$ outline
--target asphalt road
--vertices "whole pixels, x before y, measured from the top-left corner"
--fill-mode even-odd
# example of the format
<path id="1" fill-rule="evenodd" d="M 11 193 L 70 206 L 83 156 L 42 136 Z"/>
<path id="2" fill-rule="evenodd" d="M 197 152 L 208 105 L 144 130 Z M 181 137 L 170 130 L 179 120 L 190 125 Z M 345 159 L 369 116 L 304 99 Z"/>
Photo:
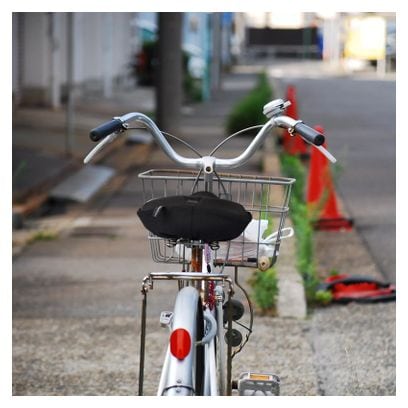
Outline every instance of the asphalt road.
<path id="1" fill-rule="evenodd" d="M 377 265 L 386 279 L 394 283 L 396 279 L 396 129 L 395 121 L 396 111 L 396 93 L 395 80 L 379 80 L 373 79 L 320 77 L 322 78 L 292 78 L 282 82 L 284 91 L 288 82 L 296 86 L 299 116 L 310 125 L 320 124 L 324 127 L 328 144 L 328 149 L 337 157 L 339 173 L 335 178 L 337 185 L 337 192 L 343 201 L 346 209 L 354 220 L 356 228 L 365 242 Z M 356 273 L 356 271 L 343 271 L 349 273 Z"/>

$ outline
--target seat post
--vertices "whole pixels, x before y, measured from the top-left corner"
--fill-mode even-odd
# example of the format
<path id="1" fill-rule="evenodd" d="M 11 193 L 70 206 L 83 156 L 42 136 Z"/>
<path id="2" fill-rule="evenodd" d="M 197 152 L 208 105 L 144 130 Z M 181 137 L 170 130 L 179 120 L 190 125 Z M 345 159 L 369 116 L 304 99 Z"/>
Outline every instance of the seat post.
<path id="1" fill-rule="evenodd" d="M 204 187 L 205 191 L 213 193 L 213 173 L 208 173 L 204 171 Z"/>
<path id="2" fill-rule="evenodd" d="M 197 244 L 198 245 L 193 245 L 191 249 L 191 271 L 194 272 L 203 272 L 202 269 L 202 265 L 203 249 L 201 245 Z M 196 281 L 191 284 L 199 291 L 202 301 L 204 301 L 204 296 L 206 288 L 205 287 L 205 282 L 200 281 Z"/>
<path id="3" fill-rule="evenodd" d="M 202 255 L 203 248 L 199 245 L 195 245 L 192 247 L 191 260 L 191 264 L 192 272 L 202 272 L 202 259 L 203 253 Z"/>

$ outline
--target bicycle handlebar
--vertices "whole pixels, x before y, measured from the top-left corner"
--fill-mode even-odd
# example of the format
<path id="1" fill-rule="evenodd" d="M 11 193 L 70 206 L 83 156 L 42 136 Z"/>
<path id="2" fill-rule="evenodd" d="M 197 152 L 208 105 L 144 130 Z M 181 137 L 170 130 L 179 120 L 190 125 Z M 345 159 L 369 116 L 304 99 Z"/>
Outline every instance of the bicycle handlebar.
<path id="1" fill-rule="evenodd" d="M 272 116 L 268 122 L 263 126 L 242 154 L 236 158 L 228 159 L 217 158 L 212 156 L 206 156 L 198 158 L 189 158 L 179 155 L 171 146 L 155 123 L 148 117 L 142 113 L 132 112 L 118 117 L 95 128 L 90 133 L 90 138 L 94 141 L 98 141 L 104 138 L 87 156 L 84 161 L 86 163 L 107 143 L 111 142 L 116 136 L 119 131 L 128 128 L 128 123 L 134 121 L 142 123 L 150 132 L 158 144 L 169 158 L 181 166 L 188 168 L 203 169 L 205 173 L 212 173 L 215 168 L 220 169 L 229 169 L 238 167 L 246 163 L 263 142 L 267 134 L 275 127 L 280 127 L 288 129 L 292 132 L 296 132 L 308 142 L 313 144 L 330 160 L 334 162 L 336 160 L 321 146 L 324 142 L 324 136 L 315 130 L 306 125 L 301 121 L 282 115 L 278 115 Z"/>
<path id="2" fill-rule="evenodd" d="M 90 131 L 89 135 L 91 140 L 95 142 L 97 142 L 113 133 L 123 130 L 123 123 L 120 119 L 116 118 L 115 118 L 110 121 L 100 125 Z"/>

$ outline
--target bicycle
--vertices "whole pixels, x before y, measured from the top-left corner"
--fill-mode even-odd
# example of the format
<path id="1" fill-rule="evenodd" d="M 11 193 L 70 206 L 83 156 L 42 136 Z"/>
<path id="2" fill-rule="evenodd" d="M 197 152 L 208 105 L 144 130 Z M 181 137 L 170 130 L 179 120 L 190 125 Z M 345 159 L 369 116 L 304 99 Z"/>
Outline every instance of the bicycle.
<path id="1" fill-rule="evenodd" d="M 239 395 L 279 395 L 280 378 L 275 374 L 245 372 L 236 381 L 232 381 L 232 359 L 247 343 L 252 332 L 253 308 L 248 294 L 238 280 L 238 267 L 267 269 L 276 263 L 282 240 L 293 235 L 293 229 L 283 227 L 289 208 L 290 192 L 295 179 L 282 177 L 252 176 L 217 172 L 236 168 L 248 161 L 275 127 L 287 128 L 293 137 L 296 133 L 320 150 L 331 162 L 336 160 L 323 146 L 325 136 L 301 122 L 282 114 L 290 102 L 277 99 L 265 105 L 263 111 L 268 119 L 267 123 L 242 130 L 226 138 L 207 156 L 201 156 L 191 145 L 199 158 L 181 157 L 171 146 L 165 136 L 177 138 L 160 130 L 150 118 L 140 113 L 129 113 L 101 125 L 89 132 L 91 139 L 99 143 L 83 161 L 87 164 L 97 152 L 131 127 L 129 123 L 136 122 L 149 131 L 168 157 L 187 170 L 150 170 L 139 174 L 143 187 L 145 203 L 137 212 L 148 232 L 153 261 L 183 265 L 181 272 L 151 272 L 142 281 L 142 296 L 139 379 L 139 395 L 143 395 L 145 352 L 147 296 L 156 281 L 173 280 L 179 284 L 174 311 L 161 313 L 160 324 L 170 329 L 170 335 L 157 393 L 161 396 L 220 395 L 232 395 L 233 388 L 238 390 Z M 233 137 L 252 129 L 260 129 L 243 153 L 231 160 L 214 157 L 218 148 Z M 241 290 L 250 312 L 249 326 L 239 323 L 245 309 L 242 302 L 234 298 L 235 286 Z M 225 272 L 225 267 L 233 267 L 234 278 Z M 246 330 L 245 339 L 233 324 Z"/>

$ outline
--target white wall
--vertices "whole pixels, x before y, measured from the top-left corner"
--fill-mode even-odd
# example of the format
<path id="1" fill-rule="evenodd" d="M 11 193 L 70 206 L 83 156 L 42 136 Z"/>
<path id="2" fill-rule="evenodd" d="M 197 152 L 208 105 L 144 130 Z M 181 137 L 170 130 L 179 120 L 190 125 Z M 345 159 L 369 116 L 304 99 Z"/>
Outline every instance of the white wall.
<path id="1" fill-rule="evenodd" d="M 13 22 L 19 22 L 13 32 L 13 93 L 19 93 L 21 102 L 58 106 L 67 77 L 67 13 L 19 13 L 13 17 Z M 105 96 L 110 96 L 120 79 L 124 79 L 128 76 L 130 59 L 137 42 L 133 35 L 134 30 L 131 24 L 135 13 L 74 13 L 74 82 L 80 93 L 93 92 L 99 92 Z"/>
<path id="2" fill-rule="evenodd" d="M 47 38 L 48 18 L 46 13 L 26 13 L 24 20 L 22 35 L 23 47 L 23 71 L 22 81 L 25 86 L 34 87 L 45 87 L 48 85 L 47 81 L 49 73 L 47 68 L 49 64 L 49 52 Z"/>

